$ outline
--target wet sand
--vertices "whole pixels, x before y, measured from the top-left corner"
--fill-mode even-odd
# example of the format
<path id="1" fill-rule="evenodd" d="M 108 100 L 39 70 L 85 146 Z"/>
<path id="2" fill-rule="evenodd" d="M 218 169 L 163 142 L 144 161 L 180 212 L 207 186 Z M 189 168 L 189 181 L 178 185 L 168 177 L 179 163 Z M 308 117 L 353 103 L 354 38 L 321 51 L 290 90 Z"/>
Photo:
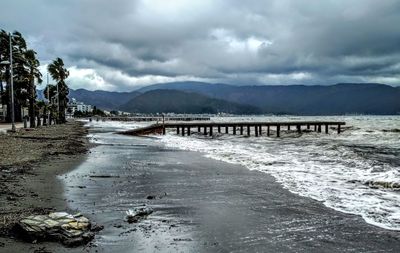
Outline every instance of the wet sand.
<path id="1" fill-rule="evenodd" d="M 152 139 L 109 135 L 104 135 L 105 144 L 92 148 L 87 160 L 74 171 L 64 176 L 66 187 L 66 196 L 70 203 L 70 207 L 78 209 L 106 227 L 95 239 L 96 247 L 88 250 L 102 252 L 400 252 L 400 232 L 386 230 L 367 224 L 361 217 L 342 213 L 326 207 L 320 202 L 293 194 L 283 188 L 268 174 L 249 170 L 243 167 L 205 158 L 198 153 L 165 149 Z M 144 204 L 150 206 L 156 211 L 148 217 L 136 224 L 130 224 L 125 221 L 125 210 Z"/>

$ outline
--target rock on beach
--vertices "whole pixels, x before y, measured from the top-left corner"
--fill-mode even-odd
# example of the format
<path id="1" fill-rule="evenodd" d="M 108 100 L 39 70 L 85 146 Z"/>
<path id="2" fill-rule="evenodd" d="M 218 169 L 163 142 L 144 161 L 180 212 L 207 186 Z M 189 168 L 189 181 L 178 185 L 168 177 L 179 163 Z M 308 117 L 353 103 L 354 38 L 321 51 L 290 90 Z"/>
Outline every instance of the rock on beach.
<path id="1" fill-rule="evenodd" d="M 79 213 L 74 215 L 64 212 L 54 212 L 47 215 L 34 215 L 28 216 L 20 220 L 15 226 L 13 230 L 15 236 L 26 241 L 32 242 L 39 241 L 55 241 L 60 242 L 66 246 L 73 247 L 88 243 L 90 241 L 94 238 L 94 234 L 91 229 L 92 225 L 88 219 Z"/>

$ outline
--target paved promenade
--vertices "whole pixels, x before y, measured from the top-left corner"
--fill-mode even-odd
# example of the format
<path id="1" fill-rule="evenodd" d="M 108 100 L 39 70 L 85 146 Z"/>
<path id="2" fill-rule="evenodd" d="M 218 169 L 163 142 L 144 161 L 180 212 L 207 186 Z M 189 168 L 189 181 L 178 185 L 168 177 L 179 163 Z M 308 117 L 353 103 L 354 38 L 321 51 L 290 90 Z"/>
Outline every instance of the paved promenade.
<path id="1" fill-rule="evenodd" d="M 11 124 L 9 123 L 0 123 L 0 134 L 8 132 L 7 131 L 7 130 L 11 130 Z M 16 128 L 18 129 L 23 127 L 23 123 L 16 123 Z"/>

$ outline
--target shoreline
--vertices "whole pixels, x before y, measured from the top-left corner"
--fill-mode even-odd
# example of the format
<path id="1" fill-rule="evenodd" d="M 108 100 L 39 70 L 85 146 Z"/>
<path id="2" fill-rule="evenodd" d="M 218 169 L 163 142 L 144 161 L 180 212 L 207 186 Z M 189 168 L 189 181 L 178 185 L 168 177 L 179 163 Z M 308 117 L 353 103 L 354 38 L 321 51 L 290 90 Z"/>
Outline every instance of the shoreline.
<path id="1" fill-rule="evenodd" d="M 16 134 L 0 135 L 0 141 L 2 145 L 0 149 L 0 155 L 2 159 L 0 163 L 0 177 L 4 182 L 1 187 L 0 201 L 5 204 L 0 205 L 0 213 L 3 218 L 0 222 L 0 252 L 13 252 L 32 251 L 45 248 L 63 248 L 64 246 L 54 242 L 42 242 L 36 245 L 11 238 L 8 232 L 13 224 L 22 217 L 27 215 L 48 213 L 50 211 L 70 211 L 64 196 L 64 185 L 57 177 L 74 169 L 86 159 L 90 144 L 87 139 L 87 130 L 82 122 L 70 121 L 65 124 L 49 126 L 26 130 L 21 129 Z"/>
<path id="2" fill-rule="evenodd" d="M 90 217 L 106 227 L 95 240 L 98 252 L 130 252 L 134 251 L 157 252 L 201 252 L 250 251 L 261 252 L 267 250 L 279 252 L 312 252 L 375 251 L 397 252 L 400 248 L 400 234 L 395 231 L 389 231 L 366 223 L 360 216 L 343 213 L 327 207 L 321 202 L 292 193 L 280 185 L 271 175 L 258 171 L 251 171 L 241 165 L 228 163 L 204 157 L 204 153 L 172 149 L 155 142 L 150 138 L 116 136 L 111 133 L 100 132 L 95 138 L 103 143 L 92 149 L 86 161 L 76 170 L 66 174 L 67 198 L 73 200 L 71 208 L 80 208 L 85 213 L 91 213 Z M 137 224 L 128 224 L 125 220 L 125 210 L 144 204 L 154 209 L 153 213 Z M 86 185 L 81 189 L 76 186 Z"/>
<path id="3" fill-rule="evenodd" d="M 249 170 L 244 166 L 204 157 L 205 153 L 171 149 L 151 139 L 116 135 L 111 132 L 97 132 L 105 143 L 97 145 L 89 143 L 86 136 L 90 129 L 85 129 L 85 134 L 80 137 L 85 143 L 85 150 L 94 145 L 87 154 L 52 155 L 47 157 L 47 161 L 40 165 L 40 169 L 32 168 L 36 175 L 26 175 L 25 179 L 39 196 L 32 198 L 36 206 L 45 205 L 68 211 L 80 211 L 91 219 L 105 226 L 104 230 L 99 232 L 92 245 L 66 249 L 62 244 L 47 242 L 36 244 L 25 243 L 0 236 L 0 252 L 31 252 L 42 249 L 52 252 L 132 252 L 132 250 L 155 252 L 173 251 L 194 252 L 254 251 L 306 252 L 323 250 L 331 252 L 354 251 L 378 251 L 397 252 L 400 248 L 400 234 L 370 225 L 357 215 L 343 213 L 327 207 L 321 202 L 294 194 L 278 183 L 273 176 L 263 172 Z M 125 211 L 142 203 L 154 208 L 153 214 L 136 224 L 128 224 L 125 220 Z"/>

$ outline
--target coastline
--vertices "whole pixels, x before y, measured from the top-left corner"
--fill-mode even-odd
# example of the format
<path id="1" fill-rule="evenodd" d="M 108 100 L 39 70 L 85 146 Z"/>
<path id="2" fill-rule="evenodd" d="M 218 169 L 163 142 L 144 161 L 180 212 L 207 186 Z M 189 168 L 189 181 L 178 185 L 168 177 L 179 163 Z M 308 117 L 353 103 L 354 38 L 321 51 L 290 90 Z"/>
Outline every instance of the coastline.
<path id="1" fill-rule="evenodd" d="M 64 198 L 64 188 L 62 183 L 57 177 L 77 167 L 85 158 L 90 145 L 87 139 L 87 130 L 82 122 L 70 121 L 62 125 L 56 125 L 26 130 L 21 129 L 17 133 L 6 135 L 0 135 L 0 176 L 3 182 L 0 194 L 0 212 L 2 218 L 0 222 L 0 252 L 13 252 L 32 251 L 45 248 L 63 248 L 63 246 L 56 243 L 44 242 L 36 245 L 11 238 L 7 233 L 13 224 L 22 217 L 33 214 L 42 214 L 51 211 L 69 211 L 68 204 Z"/>
<path id="2" fill-rule="evenodd" d="M 324 206 L 321 202 L 294 194 L 281 186 L 271 175 L 258 171 L 252 171 L 242 166 L 219 161 L 205 157 L 203 153 L 167 148 L 153 138 L 129 137 L 100 132 L 95 137 L 101 144 L 93 148 L 86 161 L 75 170 L 65 175 L 64 181 L 67 187 L 66 196 L 71 202 L 71 208 L 78 208 L 105 227 L 97 236 L 94 242 L 97 252 L 130 252 L 134 251 L 155 252 L 261 252 L 269 250 L 279 252 L 342 252 L 346 251 L 359 252 L 398 252 L 400 248 L 400 236 L 398 232 L 383 229 L 366 223 L 360 216 L 343 213 Z M 136 224 L 128 224 L 125 219 L 125 211 L 144 204 L 154 209 L 154 213 Z"/>
<path id="3" fill-rule="evenodd" d="M 339 212 L 325 206 L 321 202 L 294 194 L 285 189 L 269 174 L 257 171 L 252 171 L 243 166 L 207 158 L 204 153 L 178 150 L 166 147 L 155 139 L 117 135 L 112 131 L 99 131 L 93 127 L 94 139 L 101 141 L 89 153 L 79 152 L 64 154 L 45 156 L 45 161 L 39 167 L 33 166 L 31 170 L 35 175 L 23 174 L 25 183 L 30 186 L 27 190 L 34 192 L 39 196 L 23 196 L 23 206 L 50 207 L 73 212 L 80 211 L 91 219 L 105 226 L 89 247 L 67 248 L 57 243 L 49 243 L 31 244 L 0 237 L 0 252 L 32 252 L 43 249 L 37 252 L 132 252 L 132 250 L 150 252 L 250 252 L 274 251 L 279 252 L 341 252 L 345 251 L 364 252 L 398 252 L 400 248 L 400 234 L 396 231 L 385 230 L 368 224 L 359 216 Z M 145 204 L 154 209 L 154 213 L 135 224 L 128 224 L 125 219 L 125 210 Z M 84 142 L 84 151 L 90 147 L 86 136 L 90 129 L 83 128 L 83 124 L 78 122 L 79 129 L 85 129 L 82 133 L 74 135 L 73 139 Z M 62 175 L 62 181 L 55 176 Z"/>

